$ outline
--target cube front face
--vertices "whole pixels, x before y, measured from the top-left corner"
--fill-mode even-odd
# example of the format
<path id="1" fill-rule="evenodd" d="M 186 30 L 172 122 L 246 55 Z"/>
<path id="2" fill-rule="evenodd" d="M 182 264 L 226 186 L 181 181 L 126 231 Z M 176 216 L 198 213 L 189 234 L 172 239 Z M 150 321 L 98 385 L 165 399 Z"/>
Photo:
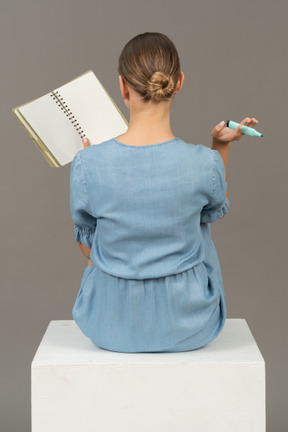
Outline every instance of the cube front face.
<path id="1" fill-rule="evenodd" d="M 90 432 L 188 432 L 192 431 L 207 432 L 265 432 L 265 363 L 191 363 L 185 362 L 176 364 L 94 364 L 68 365 L 54 364 L 32 365 L 32 432 L 77 432 L 81 431 Z"/>

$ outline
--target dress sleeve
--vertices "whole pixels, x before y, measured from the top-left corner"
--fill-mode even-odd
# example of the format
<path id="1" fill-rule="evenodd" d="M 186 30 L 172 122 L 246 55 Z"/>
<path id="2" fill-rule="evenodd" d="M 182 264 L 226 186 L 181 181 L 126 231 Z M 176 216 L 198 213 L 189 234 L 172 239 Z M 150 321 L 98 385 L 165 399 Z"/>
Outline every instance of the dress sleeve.
<path id="1" fill-rule="evenodd" d="M 74 222 L 74 229 L 75 241 L 79 243 L 79 241 L 88 247 L 92 247 L 92 242 L 95 231 L 96 230 L 97 220 L 92 214 L 89 202 L 87 186 L 83 163 L 81 157 L 81 151 L 78 151 L 74 157 L 70 169 L 70 210 L 73 222 Z"/>
<path id="2" fill-rule="evenodd" d="M 207 196 L 209 202 L 202 208 L 200 220 L 201 223 L 210 223 L 215 221 L 221 218 L 228 212 L 228 208 L 230 204 L 229 200 L 226 196 L 227 187 L 225 169 L 224 163 L 222 157 L 218 151 L 210 149 L 211 163 L 210 175 L 209 184 L 209 188 Z"/>

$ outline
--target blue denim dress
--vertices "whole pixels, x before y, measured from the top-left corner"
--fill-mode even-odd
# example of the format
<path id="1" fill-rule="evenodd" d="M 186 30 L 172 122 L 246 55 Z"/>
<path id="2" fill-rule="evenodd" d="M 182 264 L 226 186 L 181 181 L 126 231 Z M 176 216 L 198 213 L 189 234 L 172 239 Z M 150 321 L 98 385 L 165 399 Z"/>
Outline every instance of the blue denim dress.
<path id="1" fill-rule="evenodd" d="M 85 268 L 76 300 L 72 312 L 73 318 L 82 332 L 100 348 L 121 352 L 170 352 L 194 350 L 204 346 L 216 338 L 224 326 L 226 318 L 225 296 L 220 265 L 215 247 L 211 237 L 211 223 L 221 218 L 226 212 L 230 202 L 226 197 L 225 165 L 219 152 L 202 145 L 193 145 L 177 137 L 168 141 L 144 146 L 125 145 L 114 138 L 78 151 L 72 162 L 70 170 L 70 207 L 74 228 L 75 239 L 92 248 L 90 258 L 94 264 Z"/>

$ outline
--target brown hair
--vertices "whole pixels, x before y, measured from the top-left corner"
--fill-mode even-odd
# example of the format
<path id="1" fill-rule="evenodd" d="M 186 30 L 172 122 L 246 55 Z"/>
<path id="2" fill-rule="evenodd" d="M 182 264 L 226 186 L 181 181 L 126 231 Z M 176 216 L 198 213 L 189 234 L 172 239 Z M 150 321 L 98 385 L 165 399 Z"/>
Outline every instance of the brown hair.
<path id="1" fill-rule="evenodd" d="M 168 37 L 161 33 L 149 32 L 138 35 L 131 39 L 124 47 L 120 55 L 118 63 L 118 71 L 126 83 L 142 97 L 143 102 L 147 102 L 151 100 L 157 102 L 170 99 L 176 88 L 179 77 L 180 69 L 180 63 L 178 53 L 174 44 Z"/>

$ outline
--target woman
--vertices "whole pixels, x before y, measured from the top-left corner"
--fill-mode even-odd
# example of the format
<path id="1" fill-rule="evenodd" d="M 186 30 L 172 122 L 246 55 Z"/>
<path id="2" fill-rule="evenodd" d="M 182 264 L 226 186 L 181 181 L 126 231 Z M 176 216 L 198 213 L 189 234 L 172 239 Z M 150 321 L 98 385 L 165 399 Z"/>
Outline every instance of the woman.
<path id="1" fill-rule="evenodd" d="M 227 157 L 231 142 L 242 137 L 241 126 L 234 131 L 219 123 L 212 131 L 212 147 L 187 143 L 173 134 L 170 125 L 170 112 L 173 96 L 182 88 L 184 77 L 176 48 L 168 37 L 160 33 L 146 33 L 136 36 L 126 44 L 119 58 L 118 72 L 122 96 L 131 113 L 128 132 L 91 147 L 89 140 L 75 156 L 71 165 L 70 209 L 75 228 L 75 239 L 89 262 L 84 271 L 79 291 L 72 312 L 75 321 L 84 334 L 100 348 L 121 352 L 170 352 L 194 350 L 204 346 L 216 338 L 224 326 L 226 315 L 225 297 L 219 260 L 211 237 L 210 224 L 226 215 L 229 203 L 227 189 Z M 258 121 L 253 118 L 246 118 L 240 123 L 253 127 Z"/>

